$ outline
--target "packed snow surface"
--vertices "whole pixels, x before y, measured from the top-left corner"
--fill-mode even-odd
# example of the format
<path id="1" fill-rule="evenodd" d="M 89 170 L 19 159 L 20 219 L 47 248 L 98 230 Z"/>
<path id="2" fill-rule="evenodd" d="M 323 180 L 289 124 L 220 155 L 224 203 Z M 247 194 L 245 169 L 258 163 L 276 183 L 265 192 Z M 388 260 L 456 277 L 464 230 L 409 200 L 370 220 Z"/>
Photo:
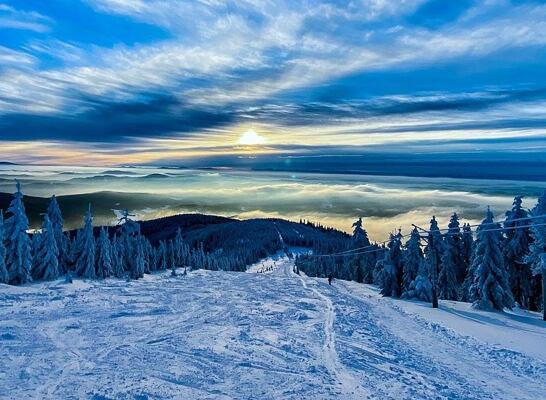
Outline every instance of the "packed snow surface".
<path id="1" fill-rule="evenodd" d="M 55 282 L 16 287 L 0 286 L 0 398 L 79 399 L 454 399 L 540 399 L 546 392 L 546 324 L 535 314 L 522 312 L 504 313 L 479 313 L 463 303 L 441 302 L 441 310 L 432 310 L 428 304 L 381 298 L 374 287 L 351 282 L 334 281 L 330 287 L 325 280 L 294 275 L 292 260 L 277 257 L 263 262 L 269 273 L 236 273 L 197 271 L 173 277 L 167 272 L 128 282 L 122 280 Z"/>

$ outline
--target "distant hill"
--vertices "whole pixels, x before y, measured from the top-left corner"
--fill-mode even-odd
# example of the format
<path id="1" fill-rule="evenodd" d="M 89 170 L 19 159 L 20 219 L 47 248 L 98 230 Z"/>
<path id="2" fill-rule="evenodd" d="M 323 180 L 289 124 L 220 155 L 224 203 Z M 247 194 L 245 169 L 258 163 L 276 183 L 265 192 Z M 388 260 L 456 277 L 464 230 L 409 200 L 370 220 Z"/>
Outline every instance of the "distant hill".
<path id="1" fill-rule="evenodd" d="M 193 247 L 203 245 L 205 252 L 241 258 L 248 265 L 287 247 L 295 246 L 312 248 L 318 243 L 327 243 L 344 242 L 349 235 L 343 232 L 313 224 L 293 222 L 281 219 L 257 219 L 241 220 L 219 216 L 193 213 L 176 215 L 155 219 L 140 221 L 141 231 L 155 247 L 162 240 L 166 241 L 175 237 L 177 229 L 181 229 L 185 241 Z M 165 205 L 165 198 L 154 195 L 110 192 L 99 192 L 97 193 L 61 196 L 57 197 L 65 222 L 65 227 L 72 230 L 71 235 L 82 225 L 82 219 L 88 204 L 92 204 L 94 215 L 110 215 L 109 220 L 94 218 L 95 234 L 99 233 L 100 225 L 110 225 L 114 216 L 112 208 L 118 209 L 125 208 L 131 209 L 158 208 Z M 49 202 L 48 198 L 24 196 L 24 201 L 31 228 L 39 228 Z M 7 209 L 13 195 L 0 192 L 0 209 Z M 119 229 L 115 226 L 107 226 L 111 236 Z"/>
<path id="2" fill-rule="evenodd" d="M 161 240 L 173 239 L 179 226 L 184 238 L 192 247 L 198 247 L 202 243 L 206 253 L 216 253 L 233 257 L 240 257 L 247 264 L 253 263 L 263 258 L 287 247 L 312 247 L 318 242 L 326 242 L 345 241 L 349 236 L 345 233 L 331 228 L 327 228 L 308 223 L 301 223 L 278 219 L 260 219 L 238 220 L 230 218 L 199 214 L 184 214 L 141 222 L 141 231 L 155 246 Z"/>
<path id="3" fill-rule="evenodd" d="M 80 227 L 88 204 L 92 204 L 96 224 L 99 225 L 109 224 L 116 217 L 112 209 L 157 209 L 167 206 L 176 206 L 179 202 L 164 196 L 146 194 L 114 192 L 103 191 L 94 193 L 57 196 L 57 198 L 65 220 L 65 226 L 69 229 Z M 37 228 L 41 226 L 42 220 L 42 215 L 46 210 L 49 203 L 49 199 L 40 197 L 28 196 L 24 195 L 24 202 L 27 214 L 32 228 Z M 0 209 L 6 210 L 12 197 L 12 193 L 0 193 Z"/>

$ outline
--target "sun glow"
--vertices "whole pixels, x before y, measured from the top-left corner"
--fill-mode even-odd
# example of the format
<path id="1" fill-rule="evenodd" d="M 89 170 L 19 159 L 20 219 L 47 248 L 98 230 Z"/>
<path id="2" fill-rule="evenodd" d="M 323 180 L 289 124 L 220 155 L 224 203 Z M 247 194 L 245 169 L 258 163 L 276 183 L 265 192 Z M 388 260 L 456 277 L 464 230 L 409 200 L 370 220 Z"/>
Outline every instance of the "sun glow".
<path id="1" fill-rule="evenodd" d="M 243 135 L 239 138 L 238 143 L 240 145 L 249 146 L 253 146 L 265 144 L 266 141 L 264 137 L 255 132 L 254 130 L 250 129 L 243 133 Z"/>

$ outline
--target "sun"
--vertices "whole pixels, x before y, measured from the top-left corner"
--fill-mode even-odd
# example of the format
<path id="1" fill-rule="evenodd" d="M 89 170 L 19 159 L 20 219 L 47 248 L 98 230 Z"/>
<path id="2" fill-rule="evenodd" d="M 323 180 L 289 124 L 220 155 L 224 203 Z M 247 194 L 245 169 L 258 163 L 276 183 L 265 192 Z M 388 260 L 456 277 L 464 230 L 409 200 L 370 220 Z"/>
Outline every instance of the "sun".
<path id="1" fill-rule="evenodd" d="M 239 145 L 250 146 L 261 145 L 265 143 L 266 142 L 265 138 L 254 131 L 254 130 L 250 129 L 246 131 L 245 131 L 239 139 L 238 142 Z"/>

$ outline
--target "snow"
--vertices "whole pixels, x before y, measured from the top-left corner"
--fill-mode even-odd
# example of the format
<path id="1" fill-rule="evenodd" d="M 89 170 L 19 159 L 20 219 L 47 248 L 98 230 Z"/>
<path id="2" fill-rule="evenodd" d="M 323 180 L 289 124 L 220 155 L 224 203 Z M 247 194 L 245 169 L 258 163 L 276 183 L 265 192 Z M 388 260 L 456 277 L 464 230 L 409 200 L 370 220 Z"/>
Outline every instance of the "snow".
<path id="1" fill-rule="evenodd" d="M 475 310 L 463 303 L 441 301 L 441 308 L 433 311 L 428 304 L 381 297 L 373 286 L 335 280 L 330 287 L 326 280 L 294 275 L 292 261 L 280 254 L 262 263 L 276 267 L 269 274 L 196 271 L 171 278 L 170 270 L 135 281 L 112 279 L 101 281 L 74 280 L 73 285 L 57 281 L 16 287 L 0 285 L 0 397 L 11 399 L 29 398 L 156 399 L 535 399 L 542 398 L 546 390 L 546 327 L 537 314 L 520 311 L 509 313 L 489 313 Z"/>

